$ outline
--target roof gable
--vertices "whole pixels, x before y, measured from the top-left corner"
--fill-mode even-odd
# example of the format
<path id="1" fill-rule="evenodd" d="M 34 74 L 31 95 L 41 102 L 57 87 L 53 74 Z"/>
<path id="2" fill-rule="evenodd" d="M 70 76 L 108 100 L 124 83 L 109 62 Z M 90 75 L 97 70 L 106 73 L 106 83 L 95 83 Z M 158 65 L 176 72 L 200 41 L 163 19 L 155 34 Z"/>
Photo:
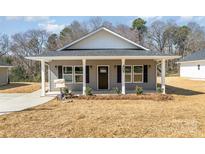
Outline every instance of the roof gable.
<path id="1" fill-rule="evenodd" d="M 128 39 L 127 39 L 120 35 L 104 27 L 102 27 L 98 29 L 71 43 L 58 50 L 58 51 L 62 50 L 71 49 L 122 49 L 126 48 L 135 49 L 148 50 L 148 49 Z"/>

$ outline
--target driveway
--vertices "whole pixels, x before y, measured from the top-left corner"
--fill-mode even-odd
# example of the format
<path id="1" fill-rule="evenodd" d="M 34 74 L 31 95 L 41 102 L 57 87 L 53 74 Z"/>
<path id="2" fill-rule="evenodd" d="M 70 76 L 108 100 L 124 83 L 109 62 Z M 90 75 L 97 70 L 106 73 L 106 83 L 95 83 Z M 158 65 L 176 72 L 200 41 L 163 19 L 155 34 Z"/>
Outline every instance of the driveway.
<path id="1" fill-rule="evenodd" d="M 0 115 L 3 114 L 9 113 L 10 112 L 19 111 L 35 106 L 45 103 L 53 99 L 55 97 L 40 97 L 40 90 L 39 90 L 32 93 L 18 93 L 10 94 L 0 93 Z"/>

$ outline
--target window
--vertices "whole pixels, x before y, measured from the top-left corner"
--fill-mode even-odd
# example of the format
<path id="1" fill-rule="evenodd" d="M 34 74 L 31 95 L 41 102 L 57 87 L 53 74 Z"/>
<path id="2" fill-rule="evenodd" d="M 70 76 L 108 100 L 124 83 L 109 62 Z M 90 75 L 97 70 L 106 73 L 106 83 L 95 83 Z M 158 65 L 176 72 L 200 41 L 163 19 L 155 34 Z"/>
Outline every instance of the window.
<path id="1" fill-rule="evenodd" d="M 64 78 L 66 82 L 71 83 L 73 82 L 73 67 L 71 66 L 64 66 L 63 69 L 63 78 Z"/>
<path id="2" fill-rule="evenodd" d="M 83 67 L 81 66 L 75 66 L 75 73 L 74 77 L 75 79 L 75 83 L 82 83 L 83 81 Z"/>
<path id="3" fill-rule="evenodd" d="M 137 83 L 142 82 L 143 82 L 143 66 L 141 65 L 136 65 L 138 66 L 133 66 L 133 82 Z"/>
<path id="4" fill-rule="evenodd" d="M 198 65 L 198 70 L 200 70 L 200 65 Z"/>
<path id="5" fill-rule="evenodd" d="M 130 66 L 125 66 L 125 82 L 128 83 L 132 82 L 132 67 Z"/>

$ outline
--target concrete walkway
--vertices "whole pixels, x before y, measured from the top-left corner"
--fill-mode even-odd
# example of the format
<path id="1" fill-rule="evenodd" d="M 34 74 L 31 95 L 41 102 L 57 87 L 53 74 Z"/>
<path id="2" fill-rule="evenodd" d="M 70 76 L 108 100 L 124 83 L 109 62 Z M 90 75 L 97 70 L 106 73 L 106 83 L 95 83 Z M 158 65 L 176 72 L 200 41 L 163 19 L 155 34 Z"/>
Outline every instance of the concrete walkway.
<path id="1" fill-rule="evenodd" d="M 0 115 L 3 114 L 9 113 L 10 112 L 19 111 L 35 106 L 45 103 L 53 99 L 55 97 L 48 96 L 44 97 L 40 97 L 40 90 L 39 90 L 32 93 L 22 93 L 16 94 L 18 93 L 12 94 L 6 94 L 0 93 Z"/>

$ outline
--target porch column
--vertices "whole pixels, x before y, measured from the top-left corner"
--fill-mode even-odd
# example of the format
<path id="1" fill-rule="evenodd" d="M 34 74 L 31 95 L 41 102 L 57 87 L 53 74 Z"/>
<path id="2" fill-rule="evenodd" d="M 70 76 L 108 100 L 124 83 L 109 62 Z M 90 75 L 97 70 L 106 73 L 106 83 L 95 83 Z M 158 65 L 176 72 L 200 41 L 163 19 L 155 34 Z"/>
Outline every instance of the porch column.
<path id="1" fill-rule="evenodd" d="M 82 60 L 83 68 L 83 95 L 86 95 L 85 91 L 86 89 L 86 59 L 84 59 Z"/>
<path id="2" fill-rule="evenodd" d="M 165 94 L 165 59 L 162 59 L 161 62 L 161 87 L 163 90 L 163 94 Z"/>
<path id="3" fill-rule="evenodd" d="M 121 79 L 122 87 L 122 94 L 125 94 L 125 59 L 120 60 L 122 61 L 121 69 L 121 73 L 122 75 L 121 77 L 122 81 Z"/>
<path id="4" fill-rule="evenodd" d="M 43 60 L 41 60 L 41 96 L 45 96 L 45 61 Z"/>

